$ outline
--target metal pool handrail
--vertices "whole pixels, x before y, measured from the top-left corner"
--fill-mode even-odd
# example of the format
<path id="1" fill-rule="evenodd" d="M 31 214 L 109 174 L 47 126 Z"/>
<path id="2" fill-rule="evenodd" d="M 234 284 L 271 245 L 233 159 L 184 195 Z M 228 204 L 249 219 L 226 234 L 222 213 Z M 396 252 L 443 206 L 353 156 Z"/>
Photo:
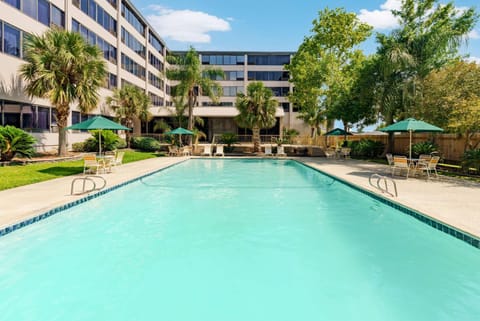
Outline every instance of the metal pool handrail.
<path id="1" fill-rule="evenodd" d="M 377 174 L 372 174 L 369 178 L 369 184 L 374 187 L 381 191 L 382 193 L 386 193 L 391 196 L 394 197 L 398 197 L 398 195 L 396 183 L 392 178 L 384 176 Z M 389 193 L 388 185 L 387 181 L 391 181 L 394 188 L 394 192 L 396 193 L 392 194 L 390 191 Z M 373 178 L 377 178 L 377 182 L 375 186 L 372 182 Z M 384 183 L 384 187 L 380 186 L 380 182 L 382 179 Z"/>
<path id="2" fill-rule="evenodd" d="M 106 180 L 102 177 L 101 176 L 90 175 L 88 176 L 74 178 L 71 184 L 71 195 L 80 195 L 85 193 L 103 189 L 106 185 L 107 184 Z M 74 190 L 75 182 L 81 180 L 83 183 L 82 187 L 82 191 L 79 193 L 74 193 Z M 94 179 L 100 179 L 103 181 L 103 185 L 100 187 L 98 189 Z M 87 190 L 85 189 L 87 180 L 93 184 L 92 188 Z"/>

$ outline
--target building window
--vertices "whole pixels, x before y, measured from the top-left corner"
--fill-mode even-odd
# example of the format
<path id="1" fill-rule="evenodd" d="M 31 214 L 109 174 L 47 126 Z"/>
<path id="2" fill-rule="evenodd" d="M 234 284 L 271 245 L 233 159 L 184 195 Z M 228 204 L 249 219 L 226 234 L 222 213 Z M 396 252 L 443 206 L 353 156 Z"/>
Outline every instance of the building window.
<path id="1" fill-rule="evenodd" d="M 149 83 L 151 84 L 155 87 L 163 90 L 163 86 L 164 84 L 163 80 L 158 77 L 154 74 L 149 71 L 148 73 L 149 77 Z"/>
<path id="2" fill-rule="evenodd" d="M 143 80 L 145 80 L 145 68 L 140 65 L 133 60 L 129 57 L 122 53 L 121 58 L 122 68 Z"/>
<path id="3" fill-rule="evenodd" d="M 289 64 L 290 62 L 290 55 L 248 55 L 248 65 L 282 65 Z"/>
<path id="4" fill-rule="evenodd" d="M 143 58 L 145 58 L 145 46 L 142 45 L 140 41 L 139 41 L 132 35 L 123 27 L 122 26 L 121 33 L 121 38 L 123 43 L 125 44 Z"/>
<path id="5" fill-rule="evenodd" d="M 164 47 L 160 40 L 154 35 L 153 35 L 151 31 L 149 31 L 149 42 L 162 56 L 163 54 L 163 49 Z"/>
<path id="6" fill-rule="evenodd" d="M 55 25 L 60 26 L 63 28 L 65 27 L 65 15 L 63 11 L 56 7 L 57 6 L 52 5 L 51 8 L 51 23 Z"/>
<path id="7" fill-rule="evenodd" d="M 161 97 L 150 92 L 148 93 L 149 95 L 150 101 L 153 106 L 163 106 L 164 104 L 164 99 Z"/>
<path id="8" fill-rule="evenodd" d="M 149 53 L 149 63 L 158 70 L 161 71 L 163 71 L 164 67 L 164 65 L 162 61 L 151 53 L 150 51 Z"/>
<path id="9" fill-rule="evenodd" d="M 3 51 L 8 54 L 18 57 L 20 57 L 21 48 L 20 37 L 21 31 L 8 24 L 4 23 L 3 46 Z"/>
<path id="10" fill-rule="evenodd" d="M 37 19 L 37 11 L 38 1 L 36 0 L 23 0 L 22 3 L 22 11 L 29 16 L 35 19 Z"/>
<path id="11" fill-rule="evenodd" d="M 266 87 L 269 88 L 272 90 L 274 96 L 279 97 L 284 97 L 288 96 L 290 90 L 289 87 Z"/>
<path id="12" fill-rule="evenodd" d="M 284 111 L 285 112 L 289 112 L 290 110 L 290 103 L 286 102 L 282 102 L 284 103 L 280 103 L 280 108 L 281 106 Z"/>
<path id="13" fill-rule="evenodd" d="M 38 0 L 38 21 L 48 26 L 49 26 L 50 22 L 50 5 L 48 1 L 44 0 Z"/>
<path id="14" fill-rule="evenodd" d="M 207 65 L 243 65 L 244 63 L 244 56 L 242 55 L 202 55 L 202 64 Z"/>
<path id="15" fill-rule="evenodd" d="M 289 73 L 286 71 L 249 71 L 248 74 L 248 80 L 255 81 L 288 81 L 289 79 Z"/>
<path id="16" fill-rule="evenodd" d="M 122 1 L 121 13 L 124 18 L 142 35 L 144 36 L 145 34 L 145 24 L 142 23 L 139 17 L 123 2 Z"/>
<path id="17" fill-rule="evenodd" d="M 80 33 L 85 40 L 91 44 L 96 45 L 102 50 L 104 58 L 114 64 L 118 63 L 117 62 L 117 49 L 112 45 L 102 38 L 98 36 L 93 32 L 82 25 L 74 19 L 72 19 L 72 31 Z"/>
<path id="18" fill-rule="evenodd" d="M 20 7 L 20 0 L 3 0 L 7 3 L 13 6 L 18 9 L 20 9 L 21 5 Z"/>
<path id="19" fill-rule="evenodd" d="M 93 0 L 74 0 L 71 2 L 83 12 L 89 16 L 99 24 L 106 30 L 116 36 L 117 32 L 117 24 L 116 20 L 112 17 L 99 5 Z"/>
<path id="20" fill-rule="evenodd" d="M 117 77 L 115 74 L 109 73 L 108 74 L 108 75 L 106 79 L 105 78 L 105 83 L 104 87 L 108 89 L 112 90 L 117 88 Z"/>

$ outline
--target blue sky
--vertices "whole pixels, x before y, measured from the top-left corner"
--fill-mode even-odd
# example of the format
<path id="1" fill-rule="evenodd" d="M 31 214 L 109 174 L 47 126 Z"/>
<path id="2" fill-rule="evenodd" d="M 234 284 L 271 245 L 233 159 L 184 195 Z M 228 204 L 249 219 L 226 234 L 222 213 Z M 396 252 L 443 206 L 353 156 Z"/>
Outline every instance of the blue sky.
<path id="1" fill-rule="evenodd" d="M 320 1 L 244 0 L 237 1 L 215 0 L 132 0 L 135 5 L 149 21 L 166 42 L 168 47 L 173 50 L 185 50 L 191 45 L 198 50 L 245 51 L 295 51 L 305 36 L 309 35 L 313 20 L 318 16 L 318 11 L 326 7 L 332 8 L 343 7 L 348 11 L 357 13 L 362 21 L 366 22 L 375 27 L 375 32 L 382 32 L 386 33 L 394 27 L 396 22 L 391 15 L 390 10 L 399 6 L 401 0 L 374 0 L 352 1 L 339 0 L 335 1 L 327 0 Z M 461 50 L 463 54 L 469 54 L 472 60 L 480 61 L 480 22 L 469 36 L 468 45 L 464 45 Z M 478 1 L 468 0 L 454 0 L 457 8 L 475 7 L 479 10 Z M 361 46 L 366 53 L 374 53 L 376 46 L 373 38 Z"/>

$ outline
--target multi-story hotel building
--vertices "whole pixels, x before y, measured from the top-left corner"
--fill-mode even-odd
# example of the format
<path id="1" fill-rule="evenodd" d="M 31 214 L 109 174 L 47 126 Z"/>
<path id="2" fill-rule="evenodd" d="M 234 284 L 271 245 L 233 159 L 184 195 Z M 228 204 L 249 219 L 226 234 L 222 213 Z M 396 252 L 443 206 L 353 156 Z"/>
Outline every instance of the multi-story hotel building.
<path id="1" fill-rule="evenodd" d="M 104 87 L 100 91 L 101 100 L 96 110 L 90 113 L 113 116 L 113 112 L 105 105 L 105 98 L 112 95 L 112 90 L 128 83 L 144 89 L 151 99 L 150 111 L 155 118 L 172 116 L 171 84 L 162 77 L 168 65 L 165 58 L 169 50 L 163 40 L 128 0 L 0 0 L 0 124 L 17 126 L 35 134 L 40 144 L 56 146 L 55 110 L 48 100 L 28 97 L 23 91 L 23 86 L 18 71 L 23 62 L 23 39 L 28 34 L 40 34 L 54 26 L 78 32 L 89 42 L 100 47 L 107 62 L 108 76 Z M 278 119 L 276 126 L 268 134 L 279 134 L 282 127 L 304 129 L 302 123 L 297 120 L 293 106 L 287 101 L 287 93 L 293 89 L 288 81 L 288 72 L 284 71 L 283 65 L 290 62 L 291 52 L 199 52 L 202 65 L 224 69 L 225 77 L 218 80 L 223 88 L 223 96 L 215 107 L 207 97 L 200 97 L 193 114 L 204 118 L 209 139 L 224 132 L 245 133 L 235 125 L 233 118 L 237 113 L 235 106 L 235 97 L 238 92 L 245 90 L 249 81 L 263 81 L 267 87 L 271 88 L 279 103 L 276 115 Z M 76 106 L 72 106 L 70 121 L 73 125 L 91 116 L 80 114 Z M 153 127 L 152 122 L 143 128 L 143 132 L 151 132 Z M 141 127 L 138 123 L 135 130 L 138 135 Z M 78 140 L 69 135 L 69 143 Z"/>

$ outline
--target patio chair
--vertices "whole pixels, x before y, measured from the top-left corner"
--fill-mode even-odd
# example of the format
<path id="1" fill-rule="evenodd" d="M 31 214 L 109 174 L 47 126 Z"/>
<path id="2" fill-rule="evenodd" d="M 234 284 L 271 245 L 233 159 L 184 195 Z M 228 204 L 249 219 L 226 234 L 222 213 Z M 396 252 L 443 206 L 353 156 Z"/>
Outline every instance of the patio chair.
<path id="1" fill-rule="evenodd" d="M 264 155 L 267 156 L 273 156 L 272 150 L 272 146 L 270 145 L 265 145 L 264 150 Z"/>
<path id="2" fill-rule="evenodd" d="M 202 155 L 203 156 L 212 156 L 212 150 L 211 145 L 204 145 L 204 149 Z"/>
<path id="3" fill-rule="evenodd" d="M 219 144 L 220 145 L 216 145 L 216 151 L 214 155 L 215 156 L 220 156 L 224 157 L 223 147 L 224 147 L 223 145 Z"/>
<path id="4" fill-rule="evenodd" d="M 346 159 L 346 158 L 350 158 L 350 156 L 351 148 L 341 148 L 340 152 L 340 156 Z"/>
<path id="5" fill-rule="evenodd" d="M 186 146 L 182 148 L 181 153 L 184 156 L 191 156 L 192 154 L 192 148 L 190 146 Z"/>
<path id="6" fill-rule="evenodd" d="M 392 168 L 394 163 L 393 156 L 391 153 L 387 153 L 386 156 L 388 164 L 387 171 L 387 172 L 391 171 Z"/>
<path id="7" fill-rule="evenodd" d="M 328 148 L 324 151 L 326 157 L 329 158 L 335 158 L 337 154 L 335 150 L 336 149 Z"/>
<path id="8" fill-rule="evenodd" d="M 276 155 L 279 157 L 283 157 L 287 156 L 285 152 L 284 151 L 284 146 L 277 146 L 277 151 Z"/>
<path id="9" fill-rule="evenodd" d="M 105 169 L 104 164 L 104 162 L 102 161 L 97 160 L 97 158 L 95 154 L 87 154 L 83 156 L 84 164 L 84 169 L 83 174 L 92 173 L 98 174 L 99 170 L 101 169 Z"/>
<path id="10" fill-rule="evenodd" d="M 123 159 L 125 152 L 123 151 L 119 151 L 121 152 L 117 152 L 114 157 L 113 160 L 110 161 L 110 165 L 113 167 L 115 167 L 122 164 L 123 163 Z"/>
<path id="11" fill-rule="evenodd" d="M 430 178 L 430 174 L 433 170 L 435 172 L 436 178 L 438 178 L 438 174 L 436 168 L 438 164 L 440 157 L 438 156 L 432 156 L 428 162 L 426 162 L 418 163 L 418 169 L 427 173 L 428 178 Z"/>
<path id="12" fill-rule="evenodd" d="M 168 148 L 168 156 L 178 156 L 178 151 L 179 153 L 178 147 L 174 145 L 169 145 Z"/>
<path id="13" fill-rule="evenodd" d="M 392 174 L 392 178 L 394 175 L 396 170 L 398 169 L 400 171 L 400 175 L 403 170 L 406 170 L 406 177 L 408 180 L 409 171 L 410 173 L 410 168 L 407 157 L 403 156 L 394 156 L 393 159 Z"/>

